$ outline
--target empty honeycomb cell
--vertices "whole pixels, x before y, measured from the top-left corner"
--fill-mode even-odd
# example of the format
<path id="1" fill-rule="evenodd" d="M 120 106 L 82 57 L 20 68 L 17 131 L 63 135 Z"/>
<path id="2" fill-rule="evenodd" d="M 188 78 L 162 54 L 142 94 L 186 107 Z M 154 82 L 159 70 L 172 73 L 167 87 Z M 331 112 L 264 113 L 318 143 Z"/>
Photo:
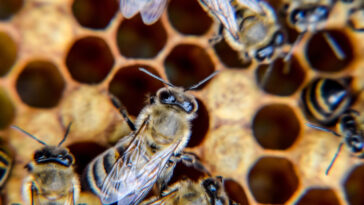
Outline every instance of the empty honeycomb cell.
<path id="1" fill-rule="evenodd" d="M 277 149 L 281 150 L 289 148 L 295 141 L 298 136 L 300 132 L 300 124 L 298 119 L 296 115 L 293 110 L 289 106 L 282 104 L 271 104 L 265 106 L 258 111 L 253 120 L 253 132 L 254 136 L 258 142 L 263 148 L 268 149 Z"/>
<path id="2" fill-rule="evenodd" d="M 0 20 L 5 20 L 9 18 L 15 14 L 21 8 L 23 4 L 23 0 L 0 0 Z"/>
<path id="3" fill-rule="evenodd" d="M 0 88 L 0 114 L 1 112 L 0 119 L 0 129 L 3 129 L 10 125 L 10 124 L 13 120 L 15 116 L 15 109 L 13 103 L 10 99 L 6 92 L 3 88 Z"/>
<path id="4" fill-rule="evenodd" d="M 301 196 L 296 204 L 297 205 L 340 205 L 340 203 L 334 191 L 330 189 L 309 189 L 308 191 L 307 189 L 303 196 Z"/>
<path id="5" fill-rule="evenodd" d="M 7 74 L 15 62 L 16 61 L 17 53 L 17 46 L 16 44 L 8 34 L 1 32 L 0 33 L 0 63 L 1 61 L 0 68 L 0 76 L 3 76 Z"/>
<path id="6" fill-rule="evenodd" d="M 68 146 L 67 147 L 73 155 L 75 159 L 77 166 L 75 166 L 75 171 L 80 175 L 82 175 L 83 171 L 90 162 L 98 155 L 107 149 L 107 148 L 99 144 L 92 142 L 78 142 L 72 144 Z M 92 152 L 89 151 L 92 150 Z"/>
<path id="7" fill-rule="evenodd" d="M 264 157 L 259 160 L 253 167 L 250 171 L 248 175 L 248 181 L 250 189 L 254 197 L 259 203 L 272 204 L 281 204 L 288 200 L 292 194 L 296 191 L 299 181 L 292 164 L 289 160 L 283 158 L 273 157 Z"/>
<path id="8" fill-rule="evenodd" d="M 230 68 L 246 68 L 250 65 L 252 61 L 246 62 L 247 63 L 242 63 L 242 61 L 239 56 L 239 53 L 231 48 L 227 43 L 224 38 L 219 42 L 214 45 L 214 49 L 216 53 L 216 54 L 222 63 L 226 66 Z"/>
<path id="9" fill-rule="evenodd" d="M 192 130 L 191 136 L 189 141 L 187 147 L 193 147 L 197 146 L 201 144 L 209 128 L 209 116 L 205 106 L 201 100 L 197 99 L 196 98 L 198 105 L 197 116 L 191 123 L 192 127 L 191 131 Z"/>
<path id="10" fill-rule="evenodd" d="M 77 40 L 73 45 L 68 53 L 66 60 L 66 64 L 73 78 L 78 81 L 84 83 L 88 83 L 92 84 L 101 82 L 108 74 L 112 68 L 114 63 L 114 59 L 110 50 L 108 46 L 104 40 L 100 38 L 96 37 L 88 37 Z"/>
<path id="11" fill-rule="evenodd" d="M 118 1 L 112 0 L 105 0 L 101 1 L 97 0 L 74 0 L 72 7 L 73 14 L 77 20 L 82 26 L 94 29 L 102 29 L 106 27 L 110 22 L 113 17 L 118 10 Z"/>
<path id="12" fill-rule="evenodd" d="M 122 55 L 129 58 L 152 58 L 156 56 L 162 50 L 166 43 L 167 39 L 167 34 L 165 29 L 159 20 L 151 25 L 145 25 L 142 21 L 140 15 L 137 15 L 130 20 L 124 19 L 119 27 L 117 31 L 117 45 L 121 54 Z"/>
<path id="13" fill-rule="evenodd" d="M 132 115 L 137 116 L 143 107 L 145 106 L 148 99 L 148 95 L 154 96 L 158 89 L 164 86 L 159 80 L 155 79 L 148 75 L 143 72 L 139 71 L 138 67 L 142 67 L 157 75 L 159 74 L 152 68 L 148 66 L 142 65 L 140 66 L 136 65 L 134 66 L 124 67 L 118 71 L 112 80 L 109 86 L 109 92 L 116 96 L 126 108 L 128 112 Z"/>
<path id="14" fill-rule="evenodd" d="M 183 44 L 175 47 L 166 59 L 164 63 L 165 67 L 165 71 L 170 82 L 175 85 L 180 86 L 187 88 L 197 83 L 205 78 L 213 72 L 215 67 L 211 60 L 210 56 L 206 52 L 203 48 L 190 44 Z"/>
<path id="15" fill-rule="evenodd" d="M 355 167 L 348 175 L 343 184 L 347 201 L 352 205 L 360 205 L 364 204 L 364 197 L 363 199 L 364 193 L 364 182 L 363 184 L 364 178 L 364 166 L 362 163 L 362 165 Z"/>
<path id="16" fill-rule="evenodd" d="M 33 61 L 27 64 L 16 80 L 16 89 L 22 101 L 30 106 L 42 108 L 49 108 L 53 107 L 57 105 L 62 95 L 65 85 L 64 79 L 59 72 L 56 66 L 52 63 L 47 61 L 40 61 Z"/>
<path id="17" fill-rule="evenodd" d="M 192 35 L 201 35 L 207 32 L 210 27 L 212 23 L 212 20 L 202 8 L 196 0 L 186 0 L 182 1 L 178 0 L 173 0 L 169 2 L 168 10 L 168 14 L 170 22 L 175 29 L 183 34 Z"/>
<path id="18" fill-rule="evenodd" d="M 260 65 L 256 71 L 256 75 L 258 84 L 263 86 L 262 89 L 266 92 L 270 94 L 281 96 L 290 96 L 300 87 L 303 82 L 305 78 L 305 73 L 303 69 L 296 58 L 292 57 L 290 62 L 284 62 L 282 58 L 280 58 L 273 62 L 272 69 L 264 85 L 262 85 L 262 80 L 268 69 L 269 65 Z"/>
<path id="19" fill-rule="evenodd" d="M 227 193 L 230 199 L 236 202 L 241 205 L 248 205 L 249 203 L 247 197 L 243 188 L 240 184 L 235 181 L 231 179 L 224 179 L 224 186 Z"/>
<path id="20" fill-rule="evenodd" d="M 314 69 L 319 71 L 328 72 L 336 72 L 345 69 L 348 64 L 353 60 L 353 47 L 347 35 L 341 31 L 335 30 L 328 30 L 326 31 L 318 32 L 307 42 L 305 54 L 309 64 Z M 333 47 L 340 48 L 338 49 L 333 49 L 325 38 L 325 34 L 331 36 L 333 41 L 332 45 L 337 45 Z M 334 50 L 341 51 L 335 54 Z"/>

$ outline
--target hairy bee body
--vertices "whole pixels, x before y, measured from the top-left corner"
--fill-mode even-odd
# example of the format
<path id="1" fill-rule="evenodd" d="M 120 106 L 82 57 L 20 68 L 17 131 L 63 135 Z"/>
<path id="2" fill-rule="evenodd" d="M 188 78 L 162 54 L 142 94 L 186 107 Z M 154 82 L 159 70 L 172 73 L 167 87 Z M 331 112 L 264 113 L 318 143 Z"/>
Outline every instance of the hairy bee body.
<path id="1" fill-rule="evenodd" d="M 0 188 L 2 188 L 5 184 L 10 174 L 13 164 L 13 157 L 11 153 L 1 141 L 0 146 Z"/>
<path id="2" fill-rule="evenodd" d="M 149 200 L 142 202 L 142 205 L 183 205 L 187 204 L 192 205 L 213 205 L 217 204 L 222 205 L 233 205 L 238 204 L 230 200 L 224 189 L 224 187 L 221 176 L 214 178 L 206 178 L 199 181 L 195 182 L 188 180 L 178 182 L 171 186 L 167 191 L 163 193 L 161 198 L 153 198 Z"/>

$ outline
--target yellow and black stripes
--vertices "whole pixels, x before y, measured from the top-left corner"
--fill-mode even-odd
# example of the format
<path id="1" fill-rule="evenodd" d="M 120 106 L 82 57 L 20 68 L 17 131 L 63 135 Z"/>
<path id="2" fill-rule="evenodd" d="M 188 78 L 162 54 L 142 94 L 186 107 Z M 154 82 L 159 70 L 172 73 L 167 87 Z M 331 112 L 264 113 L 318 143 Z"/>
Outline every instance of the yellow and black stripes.
<path id="1" fill-rule="evenodd" d="M 3 187 L 9 175 L 13 164 L 13 160 L 11 155 L 9 151 L 1 147 L 0 148 L 0 187 Z"/>

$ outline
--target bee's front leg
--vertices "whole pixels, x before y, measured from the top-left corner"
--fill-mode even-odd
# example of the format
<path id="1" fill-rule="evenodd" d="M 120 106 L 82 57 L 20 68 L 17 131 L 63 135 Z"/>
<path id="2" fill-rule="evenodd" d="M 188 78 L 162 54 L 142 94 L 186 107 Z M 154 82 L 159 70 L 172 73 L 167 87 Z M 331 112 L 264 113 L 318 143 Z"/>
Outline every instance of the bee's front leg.
<path id="1" fill-rule="evenodd" d="M 208 175 L 208 176 L 212 176 L 211 175 L 208 170 L 204 167 L 200 160 L 198 156 L 193 153 L 189 152 L 182 152 L 180 155 L 176 156 L 179 160 L 183 162 L 186 166 L 193 167 L 198 170 Z"/>

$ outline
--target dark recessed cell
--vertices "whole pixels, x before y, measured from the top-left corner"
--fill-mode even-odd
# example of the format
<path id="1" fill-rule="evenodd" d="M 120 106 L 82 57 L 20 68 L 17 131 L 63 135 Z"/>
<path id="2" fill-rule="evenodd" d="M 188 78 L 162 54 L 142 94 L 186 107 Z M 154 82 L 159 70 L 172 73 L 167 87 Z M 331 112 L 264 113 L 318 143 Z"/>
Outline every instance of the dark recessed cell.
<path id="1" fill-rule="evenodd" d="M 233 201 L 238 203 L 240 205 L 248 205 L 249 203 L 247 197 L 243 188 L 239 183 L 231 179 L 224 179 L 224 184 L 225 190 L 227 193 L 229 197 L 229 199 L 233 200 Z"/>
<path id="2" fill-rule="evenodd" d="M 202 178 L 206 176 L 205 173 L 202 172 L 192 167 L 186 166 L 185 164 L 181 163 L 177 163 L 177 164 L 173 172 L 173 175 L 169 183 L 168 184 L 170 185 L 179 181 L 187 179 L 190 179 L 194 181 L 197 181 Z"/>
<path id="3" fill-rule="evenodd" d="M 19 11 L 23 4 L 23 0 L 0 0 L 0 20 L 6 20 L 12 16 L 17 12 Z"/>
<path id="4" fill-rule="evenodd" d="M 120 53 L 124 56 L 130 58 L 154 58 L 162 50 L 166 43 L 167 39 L 167 34 L 161 22 L 159 21 L 151 25 L 145 25 L 142 21 L 140 15 L 137 15 L 131 19 L 124 19 L 119 27 L 117 31 L 117 43 Z"/>
<path id="5" fill-rule="evenodd" d="M 114 0 L 76 0 L 73 2 L 72 9 L 73 13 L 77 21 L 83 26 L 88 28 L 97 29 L 104 29 L 110 22 L 118 10 L 118 1 Z"/>
<path id="6" fill-rule="evenodd" d="M 153 78 L 145 73 L 141 71 L 137 68 L 142 67 L 146 69 L 154 74 L 159 75 L 153 68 L 143 65 L 140 66 L 136 65 L 133 66 L 125 67 L 119 70 L 114 77 L 111 82 L 109 86 L 109 92 L 118 98 L 121 102 L 126 108 L 128 112 L 132 115 L 137 116 L 143 107 L 145 106 L 148 99 L 148 95 L 155 95 L 158 89 L 164 86 L 161 82 Z"/>
<path id="7" fill-rule="evenodd" d="M 211 60 L 209 55 L 205 51 L 204 49 L 194 45 L 185 44 L 179 45 L 174 48 L 166 59 L 164 63 L 165 67 L 165 71 L 170 82 L 177 86 L 181 86 L 187 88 L 197 83 L 205 78 L 214 72 L 214 65 Z"/>
<path id="8" fill-rule="evenodd" d="M 329 30 L 316 33 L 308 42 L 306 46 L 306 52 L 305 50 L 306 57 L 311 67 L 316 70 L 326 72 L 335 72 L 343 70 L 353 59 L 353 47 L 351 42 L 346 34 L 340 31 L 336 30 Z M 333 41 L 331 45 L 337 45 L 335 46 L 330 46 L 329 40 L 326 39 L 330 39 Z M 324 38 L 325 36 L 331 36 L 331 38 Z M 333 49 L 333 47 L 337 48 L 339 49 Z M 334 52 L 336 50 L 339 52 Z"/>
<path id="9" fill-rule="evenodd" d="M 13 120 L 15 116 L 15 108 L 12 102 L 7 94 L 3 88 L 0 88 L 0 114 L 1 112 L 0 119 L 0 130 L 3 129 L 7 128 L 11 123 Z"/>
<path id="10" fill-rule="evenodd" d="M 300 132 L 300 124 L 298 119 L 296 115 L 292 109 L 288 106 L 283 104 L 271 104 L 266 106 L 265 106 L 258 111 L 253 120 L 253 132 L 254 136 L 258 142 L 263 148 L 268 149 L 274 149 L 283 150 L 288 148 L 294 143 L 298 136 Z"/>
<path id="11" fill-rule="evenodd" d="M 200 145 L 203 141 L 209 128 L 209 116 L 205 106 L 204 105 L 198 98 L 197 100 L 198 104 L 197 117 L 191 122 L 192 128 L 192 133 L 188 144 L 187 147 L 194 147 Z"/>
<path id="12" fill-rule="evenodd" d="M 101 82 L 108 74 L 111 70 L 114 63 L 114 59 L 110 50 L 108 46 L 104 40 L 100 38 L 96 37 L 86 37 L 75 42 L 74 44 L 68 53 L 66 60 L 66 64 L 69 71 L 74 79 L 80 82 L 84 83 L 88 83 L 92 84 Z"/>
<path id="13" fill-rule="evenodd" d="M 223 38 L 222 40 L 214 45 L 214 48 L 217 55 L 221 62 L 226 66 L 230 68 L 246 68 L 250 65 L 252 61 L 247 62 L 243 63 L 241 58 L 239 57 L 239 53 L 231 48 Z"/>
<path id="14" fill-rule="evenodd" d="M 296 190 L 298 186 L 299 181 L 292 164 L 289 160 L 283 158 L 273 157 L 264 157 L 257 162 L 250 171 L 248 175 L 248 181 L 250 189 L 253 195 L 257 202 L 267 204 L 282 204 L 286 202 L 292 195 Z"/>
<path id="15" fill-rule="evenodd" d="M 305 192 L 303 196 L 302 195 L 298 201 L 297 205 L 340 205 L 340 203 L 334 191 L 330 189 L 310 189 Z"/>
<path id="16" fill-rule="evenodd" d="M 290 61 L 284 62 L 282 58 L 280 58 L 273 62 L 272 67 L 270 67 L 267 65 L 261 65 L 257 67 L 256 73 L 257 81 L 264 91 L 270 94 L 281 96 L 290 96 L 300 87 L 303 82 L 305 78 L 305 74 L 304 70 L 301 66 L 296 58 L 292 57 Z M 265 83 L 262 83 L 263 79 L 265 79 Z"/>
<path id="17" fill-rule="evenodd" d="M 364 204 L 364 197 L 363 199 L 364 193 L 364 182 L 363 184 L 364 178 L 364 166 L 363 164 L 357 167 L 356 167 L 350 172 L 348 176 L 345 180 L 343 184 L 346 198 L 349 204 L 354 205 L 360 205 Z"/>
<path id="18" fill-rule="evenodd" d="M 192 0 L 182 0 L 184 1 L 176 0 L 171 0 L 168 7 L 168 14 L 170 22 L 175 29 L 180 32 L 184 34 L 191 35 L 202 35 L 207 32 L 211 25 L 213 21 L 212 20 L 199 4 L 198 1 Z"/>
<path id="19" fill-rule="evenodd" d="M 17 54 L 17 47 L 16 43 L 12 40 L 8 34 L 1 32 L 0 33 L 0 76 L 4 76 L 5 75 L 9 72 L 16 60 Z"/>
<path id="20" fill-rule="evenodd" d="M 46 108 L 50 108 L 56 106 L 61 98 L 65 84 L 64 80 L 57 68 L 53 63 L 45 61 L 34 61 L 29 63 L 28 63 L 18 77 L 16 83 L 16 89 L 19 95 L 23 102 L 33 107 Z"/>

